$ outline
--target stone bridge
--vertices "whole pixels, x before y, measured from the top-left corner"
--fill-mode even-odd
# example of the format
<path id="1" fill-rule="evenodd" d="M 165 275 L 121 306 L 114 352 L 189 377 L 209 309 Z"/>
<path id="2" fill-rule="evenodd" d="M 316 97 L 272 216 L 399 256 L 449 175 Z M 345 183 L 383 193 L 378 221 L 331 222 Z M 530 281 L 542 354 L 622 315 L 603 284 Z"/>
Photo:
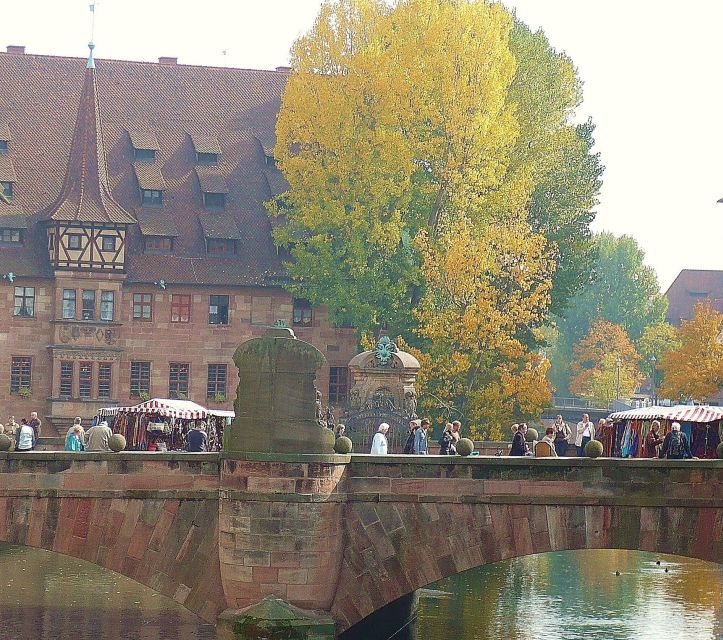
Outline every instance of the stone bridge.
<path id="1" fill-rule="evenodd" d="M 273 594 L 303 609 L 329 612 L 341 631 L 395 599 L 432 582 L 489 562 L 552 550 L 615 548 L 669 553 L 719 562 L 723 560 L 723 461 L 544 459 L 266 454 L 85 454 L 40 452 L 0 454 L 0 541 L 31 546 L 79 557 L 125 575 L 171 597 L 206 620 L 213 621 L 226 609 L 240 609 Z"/>

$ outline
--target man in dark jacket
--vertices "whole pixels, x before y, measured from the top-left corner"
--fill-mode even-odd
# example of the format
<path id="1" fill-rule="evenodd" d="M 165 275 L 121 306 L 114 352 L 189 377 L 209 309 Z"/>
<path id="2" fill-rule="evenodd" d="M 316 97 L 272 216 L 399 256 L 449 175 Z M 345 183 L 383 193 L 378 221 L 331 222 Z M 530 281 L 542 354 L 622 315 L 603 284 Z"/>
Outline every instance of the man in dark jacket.
<path id="1" fill-rule="evenodd" d="M 185 449 L 189 452 L 207 452 L 207 442 L 208 438 L 205 431 L 206 425 L 205 421 L 199 423 L 194 423 L 194 425 L 188 432 L 186 436 L 187 445 Z"/>
<path id="2" fill-rule="evenodd" d="M 510 454 L 512 456 L 525 456 L 530 455 L 529 446 L 525 438 L 525 434 L 527 430 L 527 425 L 523 423 L 519 425 L 519 426 L 513 438 Z"/>
<path id="3" fill-rule="evenodd" d="M 674 422 L 671 426 L 671 432 L 665 436 L 660 453 L 660 458 L 675 459 L 688 459 L 692 457 L 688 440 L 686 435 L 682 432 L 680 423 Z"/>

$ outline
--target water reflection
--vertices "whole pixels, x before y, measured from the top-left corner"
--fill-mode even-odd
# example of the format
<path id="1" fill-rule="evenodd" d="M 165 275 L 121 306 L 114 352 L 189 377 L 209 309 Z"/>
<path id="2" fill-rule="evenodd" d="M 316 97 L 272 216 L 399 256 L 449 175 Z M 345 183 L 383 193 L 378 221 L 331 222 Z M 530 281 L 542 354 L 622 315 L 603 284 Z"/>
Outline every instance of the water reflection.
<path id="1" fill-rule="evenodd" d="M 352 629 L 343 640 L 387 639 L 393 636 L 394 640 L 645 640 L 717 640 L 723 636 L 723 569 L 718 565 L 677 557 L 616 550 L 591 550 L 540 554 L 482 567 L 436 583 L 419 593 L 411 624 L 397 632 L 405 622 L 399 611 L 393 613 L 383 612 L 378 619 L 368 619 L 365 628 Z M 369 635 L 371 629 L 385 629 L 382 634 Z"/>
<path id="2" fill-rule="evenodd" d="M 130 579 L 81 560 L 37 549 L 0 544 L 0 639 L 7 640 L 101 639 L 106 640 L 211 640 L 216 638 L 215 628 L 205 623 L 174 601 Z"/>

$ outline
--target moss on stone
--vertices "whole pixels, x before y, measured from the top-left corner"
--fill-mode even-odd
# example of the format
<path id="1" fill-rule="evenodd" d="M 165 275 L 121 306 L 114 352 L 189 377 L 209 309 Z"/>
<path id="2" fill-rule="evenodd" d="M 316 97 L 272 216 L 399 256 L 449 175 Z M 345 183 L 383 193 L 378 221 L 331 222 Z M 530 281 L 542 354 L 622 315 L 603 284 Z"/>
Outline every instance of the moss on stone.
<path id="1" fill-rule="evenodd" d="M 603 455 L 604 450 L 602 442 L 595 440 L 590 440 L 586 445 L 584 451 L 585 455 L 590 458 L 597 458 Z"/>
<path id="2" fill-rule="evenodd" d="M 339 454 L 347 454 L 351 453 L 353 447 L 352 442 L 347 436 L 342 436 L 337 438 L 334 445 L 334 451 Z"/>
<path id="3" fill-rule="evenodd" d="M 474 442 L 467 438 L 461 438 L 456 445 L 456 449 L 458 454 L 465 457 L 470 455 L 474 450 Z"/>
<path id="4" fill-rule="evenodd" d="M 119 452 L 124 450 L 126 446 L 126 438 L 121 434 L 117 433 L 112 435 L 109 441 L 108 445 L 113 452 Z"/>
<path id="5" fill-rule="evenodd" d="M 12 445 L 12 441 L 8 435 L 4 434 L 0 434 L 0 451 L 9 451 Z"/>

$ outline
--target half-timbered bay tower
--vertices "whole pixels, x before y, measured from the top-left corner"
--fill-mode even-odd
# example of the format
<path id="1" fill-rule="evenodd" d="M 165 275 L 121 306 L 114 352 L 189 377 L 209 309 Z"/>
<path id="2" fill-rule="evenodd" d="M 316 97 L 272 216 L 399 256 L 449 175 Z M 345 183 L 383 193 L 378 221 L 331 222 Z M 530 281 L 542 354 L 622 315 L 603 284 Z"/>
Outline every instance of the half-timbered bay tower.
<path id="1" fill-rule="evenodd" d="M 325 312 L 285 292 L 282 261 L 273 244 L 270 219 L 263 204 L 287 186 L 274 164 L 274 124 L 288 70 L 260 71 L 178 65 L 175 58 L 159 58 L 159 64 L 111 61 L 94 61 L 92 47 L 88 60 L 28 55 L 21 46 L 0 55 L 0 278 L 0 421 L 38 411 L 45 424 L 64 431 L 73 416 L 91 417 L 100 406 L 134 403 L 147 397 L 181 397 L 219 408 L 231 408 L 238 379 L 230 358 L 240 341 L 262 334 L 267 326 L 281 319 L 325 353 L 329 362 L 317 384 L 333 405 L 344 402 L 348 388 L 347 364 L 355 352 L 354 330 L 330 326 Z"/>

